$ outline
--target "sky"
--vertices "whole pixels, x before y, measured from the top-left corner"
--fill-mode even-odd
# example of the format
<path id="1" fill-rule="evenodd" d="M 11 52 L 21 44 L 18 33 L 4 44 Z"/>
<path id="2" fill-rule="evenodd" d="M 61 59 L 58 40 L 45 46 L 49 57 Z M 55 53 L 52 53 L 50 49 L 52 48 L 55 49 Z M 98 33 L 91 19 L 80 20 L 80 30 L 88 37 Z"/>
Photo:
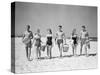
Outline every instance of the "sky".
<path id="1" fill-rule="evenodd" d="M 83 25 L 84 25 L 88 28 L 86 28 L 89 33 L 90 36 L 93 37 L 97 37 L 97 7 L 89 6 L 82 6 L 70 5 L 54 4 L 35 3 L 16 2 L 15 9 L 15 35 L 20 35 L 24 33 L 25 31 L 25 29 L 26 25 L 30 25 L 31 27 L 30 31 L 31 30 L 34 34 L 38 28 L 41 30 L 41 34 L 44 35 L 48 34 L 47 33 L 47 29 L 50 28 L 51 28 L 54 36 L 58 29 L 59 24 L 60 25 L 62 25 L 63 29 L 64 33 L 65 31 L 66 36 L 70 36 L 72 32 L 72 31 L 75 27 L 77 29 L 77 33 L 80 34 L 82 24 Z"/>

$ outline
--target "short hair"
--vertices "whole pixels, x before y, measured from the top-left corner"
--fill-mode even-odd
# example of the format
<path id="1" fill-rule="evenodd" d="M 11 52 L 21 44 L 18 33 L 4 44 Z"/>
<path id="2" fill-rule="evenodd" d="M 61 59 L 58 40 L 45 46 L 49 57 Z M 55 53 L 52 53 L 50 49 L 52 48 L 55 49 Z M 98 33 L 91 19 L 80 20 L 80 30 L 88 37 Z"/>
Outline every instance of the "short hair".
<path id="1" fill-rule="evenodd" d="M 73 36 L 76 30 L 75 27 L 72 32 L 72 34 Z"/>
<path id="2" fill-rule="evenodd" d="M 84 24 L 82 27 L 82 28 L 86 28 Z"/>
<path id="3" fill-rule="evenodd" d="M 40 29 L 37 29 L 37 32 L 40 32 Z"/>
<path id="4" fill-rule="evenodd" d="M 62 26 L 60 24 L 58 27 L 62 28 Z"/>
<path id="5" fill-rule="evenodd" d="M 46 29 L 52 34 L 52 30 L 50 28 Z"/>
<path id="6" fill-rule="evenodd" d="M 28 28 L 30 28 L 30 25 L 27 25 Z"/>

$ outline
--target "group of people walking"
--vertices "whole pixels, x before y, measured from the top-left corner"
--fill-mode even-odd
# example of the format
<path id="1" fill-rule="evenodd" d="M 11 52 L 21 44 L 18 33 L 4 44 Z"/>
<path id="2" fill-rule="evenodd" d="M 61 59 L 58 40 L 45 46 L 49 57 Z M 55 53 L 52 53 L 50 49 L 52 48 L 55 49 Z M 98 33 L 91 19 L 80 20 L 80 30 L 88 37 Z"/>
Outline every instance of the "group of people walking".
<path id="1" fill-rule="evenodd" d="M 30 25 L 27 25 L 26 28 L 26 30 L 24 34 L 23 33 L 23 37 L 22 41 L 25 45 L 27 59 L 30 60 L 32 59 L 30 59 L 32 46 L 32 45 L 34 41 L 34 47 L 36 47 L 36 51 L 37 59 L 41 58 L 41 51 L 42 45 L 40 45 L 44 42 L 41 40 L 41 36 L 42 37 L 40 33 L 40 29 L 37 29 L 37 31 L 34 36 L 32 32 L 30 29 Z M 89 35 L 87 31 L 85 26 L 82 26 L 82 29 L 79 37 L 78 34 L 77 36 L 76 29 L 73 29 L 72 33 L 71 34 L 71 38 L 73 42 L 72 45 L 73 52 L 73 56 L 76 56 L 76 51 L 79 39 L 81 43 L 80 54 L 81 56 L 82 54 L 82 49 L 84 44 L 85 46 L 85 55 L 88 56 L 87 49 L 88 48 L 90 48 Z M 60 57 L 64 56 L 62 54 L 63 52 L 64 42 L 66 42 L 66 38 L 65 34 L 62 29 L 62 27 L 60 24 L 58 27 L 58 32 L 57 30 L 56 37 L 53 39 L 55 39 L 55 43 L 58 45 L 60 56 Z M 46 48 L 47 50 L 47 54 L 48 58 L 52 59 L 50 58 L 52 58 L 52 54 L 53 40 L 52 42 L 53 38 L 52 31 L 49 27 L 47 30 L 46 41 L 46 46 L 44 46 L 48 48 Z"/>

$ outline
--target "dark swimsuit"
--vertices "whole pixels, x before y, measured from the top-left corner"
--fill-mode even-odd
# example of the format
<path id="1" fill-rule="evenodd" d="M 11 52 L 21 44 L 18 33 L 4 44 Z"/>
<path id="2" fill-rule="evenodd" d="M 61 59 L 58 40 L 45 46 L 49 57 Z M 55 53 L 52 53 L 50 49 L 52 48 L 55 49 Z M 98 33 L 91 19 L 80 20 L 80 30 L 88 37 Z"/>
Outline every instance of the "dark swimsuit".
<path id="1" fill-rule="evenodd" d="M 48 36 L 47 39 L 47 45 L 52 45 L 52 36 Z"/>
<path id="2" fill-rule="evenodd" d="M 74 45 L 77 44 L 77 37 L 72 37 L 73 43 Z"/>

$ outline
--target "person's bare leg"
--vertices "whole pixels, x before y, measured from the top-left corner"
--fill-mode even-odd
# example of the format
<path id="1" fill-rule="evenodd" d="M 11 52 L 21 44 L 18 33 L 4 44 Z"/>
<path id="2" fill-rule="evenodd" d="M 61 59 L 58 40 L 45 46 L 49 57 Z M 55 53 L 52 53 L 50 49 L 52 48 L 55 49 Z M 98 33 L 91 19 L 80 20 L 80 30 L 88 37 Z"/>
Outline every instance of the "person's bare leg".
<path id="1" fill-rule="evenodd" d="M 58 46 L 60 55 L 61 57 L 60 45 L 59 43 Z"/>
<path id="2" fill-rule="evenodd" d="M 37 47 L 37 59 L 41 58 L 40 57 L 40 54 L 39 47 Z"/>
<path id="3" fill-rule="evenodd" d="M 51 52 L 52 48 L 52 46 L 50 46 L 49 50 L 50 48 L 50 60 L 52 57 L 52 53 L 51 55 L 52 50 Z"/>
<path id="4" fill-rule="evenodd" d="M 88 45 L 88 49 L 92 48 L 90 46 L 90 42 Z"/>
<path id="5" fill-rule="evenodd" d="M 74 45 L 72 43 L 73 55 L 74 57 Z"/>
<path id="6" fill-rule="evenodd" d="M 41 58 L 41 51 L 39 46 L 38 48 L 39 54 L 39 58 Z"/>
<path id="7" fill-rule="evenodd" d="M 38 49 L 36 46 L 36 53 L 37 59 L 39 58 L 38 54 L 39 56 L 38 52 L 39 54 Z"/>
<path id="8" fill-rule="evenodd" d="M 28 50 L 28 58 L 30 61 L 31 53 L 31 47 L 29 47 Z"/>
<path id="9" fill-rule="evenodd" d="M 81 43 L 80 55 L 82 55 L 82 52 L 83 44 Z"/>
<path id="10" fill-rule="evenodd" d="M 48 56 L 50 59 L 50 46 L 48 46 Z"/>
<path id="11" fill-rule="evenodd" d="M 47 55 L 49 59 L 49 46 L 47 46 Z"/>
<path id="12" fill-rule="evenodd" d="M 60 57 L 62 57 L 62 44 L 60 44 Z"/>
<path id="13" fill-rule="evenodd" d="M 74 53 L 76 57 L 77 56 L 77 52 L 76 54 L 77 49 L 77 45 L 75 43 Z"/>
<path id="14" fill-rule="evenodd" d="M 87 49 L 87 45 L 85 45 L 85 55 L 88 56 Z"/>
<path id="15" fill-rule="evenodd" d="M 28 47 L 26 45 L 26 56 L 28 60 Z"/>

